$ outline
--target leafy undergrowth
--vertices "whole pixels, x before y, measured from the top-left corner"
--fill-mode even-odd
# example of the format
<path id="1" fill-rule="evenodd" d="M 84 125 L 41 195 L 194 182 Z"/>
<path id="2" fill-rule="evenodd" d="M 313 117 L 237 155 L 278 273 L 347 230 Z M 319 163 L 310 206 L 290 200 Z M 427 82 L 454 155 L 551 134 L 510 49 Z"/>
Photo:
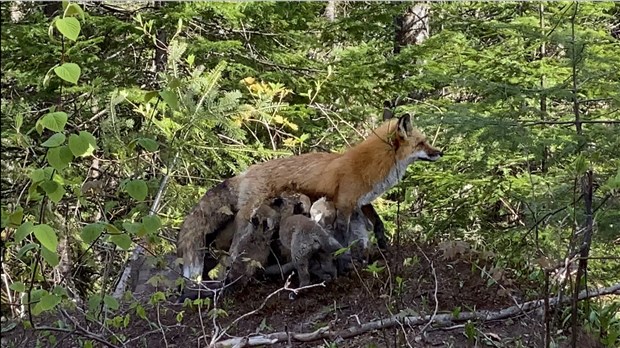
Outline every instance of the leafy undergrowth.
<path id="1" fill-rule="evenodd" d="M 307 333 L 326 326 L 335 331 L 358 326 L 362 323 L 384 319 L 403 310 L 410 315 L 428 315 L 433 314 L 437 298 L 437 314 L 484 310 L 499 310 L 530 299 L 525 293 L 534 294 L 540 290 L 511 278 L 510 270 L 494 270 L 488 261 L 473 260 L 454 251 L 460 251 L 456 245 L 444 246 L 419 248 L 415 245 L 392 247 L 387 256 L 373 267 L 362 269 L 323 287 L 315 287 L 301 292 L 295 300 L 290 300 L 288 291 L 282 291 L 268 300 L 262 309 L 238 322 L 223 338 L 278 332 Z M 260 307 L 268 296 L 282 287 L 283 282 L 266 282 L 256 280 L 243 289 L 219 301 L 218 317 L 214 320 L 208 307 L 192 308 L 166 301 L 156 303 L 146 300 L 138 307 L 136 302 L 123 304 L 117 313 L 108 313 L 106 327 L 95 321 L 87 321 L 79 309 L 68 311 L 73 318 L 48 315 L 34 319 L 38 326 L 64 327 L 67 332 L 25 329 L 22 324 L 3 334 L 2 347 L 54 347 L 87 346 L 105 346 L 84 335 L 96 335 L 114 345 L 131 347 L 208 346 L 215 322 L 220 328 L 225 328 L 237 318 Z M 483 323 L 468 323 L 447 328 L 427 327 L 423 336 L 420 332 L 421 327 L 403 326 L 371 331 L 364 334 L 346 339 L 319 340 L 311 342 L 294 342 L 295 347 L 361 347 L 444 346 L 463 347 L 474 344 L 504 347 L 540 347 L 544 330 L 541 319 L 532 314 L 500 321 Z M 579 347 L 597 346 L 595 340 L 583 333 Z M 287 343 L 277 343 L 273 347 L 285 347 Z M 387 263 L 390 267 L 381 268 Z"/>

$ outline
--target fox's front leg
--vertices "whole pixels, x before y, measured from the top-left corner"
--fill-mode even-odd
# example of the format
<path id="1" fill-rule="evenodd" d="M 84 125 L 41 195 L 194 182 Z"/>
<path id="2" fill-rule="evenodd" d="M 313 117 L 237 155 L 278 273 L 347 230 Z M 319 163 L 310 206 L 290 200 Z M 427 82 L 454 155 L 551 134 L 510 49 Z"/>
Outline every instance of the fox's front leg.
<path id="1" fill-rule="evenodd" d="M 337 210 L 337 219 L 336 217 L 334 236 L 339 243 L 345 247 L 350 247 L 347 243 L 349 241 L 350 231 L 350 222 L 352 210 L 345 207 L 343 209 Z M 351 256 L 351 252 L 352 251 L 348 250 L 339 256 L 336 261 L 338 273 L 340 275 L 348 274 L 347 273 L 352 270 Z"/>

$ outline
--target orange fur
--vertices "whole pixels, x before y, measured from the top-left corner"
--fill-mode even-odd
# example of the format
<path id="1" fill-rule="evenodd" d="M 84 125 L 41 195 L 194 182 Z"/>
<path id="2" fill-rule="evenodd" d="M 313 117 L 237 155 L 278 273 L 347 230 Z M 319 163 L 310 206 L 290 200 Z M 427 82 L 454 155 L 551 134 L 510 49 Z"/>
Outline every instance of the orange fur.
<path id="1" fill-rule="evenodd" d="M 348 243 L 347 238 L 350 218 L 354 211 L 371 202 L 397 183 L 404 174 L 408 165 L 417 159 L 435 160 L 442 156 L 442 152 L 429 144 L 423 134 L 411 126 L 409 114 L 397 119 L 390 119 L 376 129 L 363 141 L 341 154 L 333 153 L 310 153 L 272 160 L 250 166 L 245 172 L 229 180 L 235 186 L 230 188 L 230 192 L 237 193 L 237 202 L 228 202 L 238 209 L 235 219 L 235 233 L 231 248 L 235 252 L 240 253 L 253 246 L 242 243 L 243 236 L 253 231 L 250 221 L 253 211 L 266 201 L 285 191 L 299 192 L 308 196 L 314 201 L 322 196 L 333 201 L 338 212 L 337 227 L 345 236 L 338 241 Z M 184 233 L 182 228 L 178 244 L 184 250 L 178 250 L 184 259 L 184 276 L 195 276 L 202 272 L 202 260 L 190 248 L 198 236 L 194 233 Z M 201 238 L 215 232 L 214 224 L 208 224 L 208 228 L 204 229 Z M 202 211 L 206 218 L 210 212 Z"/>

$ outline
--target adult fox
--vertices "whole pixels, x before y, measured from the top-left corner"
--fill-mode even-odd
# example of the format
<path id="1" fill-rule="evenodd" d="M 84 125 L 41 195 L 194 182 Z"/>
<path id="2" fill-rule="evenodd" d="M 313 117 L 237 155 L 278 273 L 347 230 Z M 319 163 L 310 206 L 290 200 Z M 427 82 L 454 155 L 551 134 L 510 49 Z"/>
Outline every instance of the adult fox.
<path id="1" fill-rule="evenodd" d="M 246 250 L 251 250 L 253 245 L 243 245 L 243 236 L 254 231 L 250 221 L 253 211 L 269 200 L 286 191 L 303 193 L 313 200 L 324 197 L 334 202 L 337 212 L 336 230 L 348 235 L 350 217 L 355 210 L 367 205 L 396 184 L 405 174 L 407 166 L 416 160 L 435 161 L 443 155 L 442 151 L 430 145 L 423 134 L 412 126 L 410 115 L 404 114 L 396 120 L 389 119 L 376 129 L 364 140 L 341 154 L 327 153 L 310 153 L 271 160 L 250 166 L 245 172 L 227 180 L 208 192 L 185 220 L 178 237 L 177 248 L 179 256 L 183 258 L 183 276 L 196 279 L 202 275 L 205 243 L 216 238 L 218 230 L 232 218 L 232 211 L 237 211 L 235 218 L 236 232 L 230 249 L 240 256 Z M 231 274 L 231 279 L 240 276 Z M 237 263 L 242 260 L 230 260 Z"/>

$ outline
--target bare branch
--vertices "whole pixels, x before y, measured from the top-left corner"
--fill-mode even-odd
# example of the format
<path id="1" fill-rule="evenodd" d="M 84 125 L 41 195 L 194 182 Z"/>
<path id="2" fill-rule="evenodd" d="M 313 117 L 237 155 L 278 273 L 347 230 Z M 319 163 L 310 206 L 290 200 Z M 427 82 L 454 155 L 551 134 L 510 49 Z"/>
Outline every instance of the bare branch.
<path id="1" fill-rule="evenodd" d="M 338 331 L 332 331 L 327 327 L 323 327 L 313 332 L 307 333 L 276 332 L 276 333 L 246 337 L 236 337 L 217 342 L 213 347 L 220 348 L 233 346 L 238 347 L 247 347 L 267 345 L 288 341 L 289 335 L 294 341 L 307 342 L 338 337 L 345 338 L 353 337 L 367 332 L 394 327 L 401 322 L 411 326 L 418 325 L 423 325 L 430 321 L 432 316 L 410 316 L 402 314 L 398 314 L 386 319 L 370 322 L 357 326 Z M 546 300 L 542 299 L 527 302 L 497 311 L 464 312 L 459 314 L 457 318 L 451 313 L 436 315 L 432 323 L 442 326 L 452 326 L 454 322 L 465 322 L 469 320 L 490 321 L 505 319 L 520 315 L 521 313 L 540 309 Z M 610 287 L 583 291 L 579 295 L 579 300 L 613 294 L 620 294 L 620 282 Z M 564 296 L 559 299 L 555 297 L 548 299 L 549 306 L 557 306 L 571 302 L 571 298 Z"/>

